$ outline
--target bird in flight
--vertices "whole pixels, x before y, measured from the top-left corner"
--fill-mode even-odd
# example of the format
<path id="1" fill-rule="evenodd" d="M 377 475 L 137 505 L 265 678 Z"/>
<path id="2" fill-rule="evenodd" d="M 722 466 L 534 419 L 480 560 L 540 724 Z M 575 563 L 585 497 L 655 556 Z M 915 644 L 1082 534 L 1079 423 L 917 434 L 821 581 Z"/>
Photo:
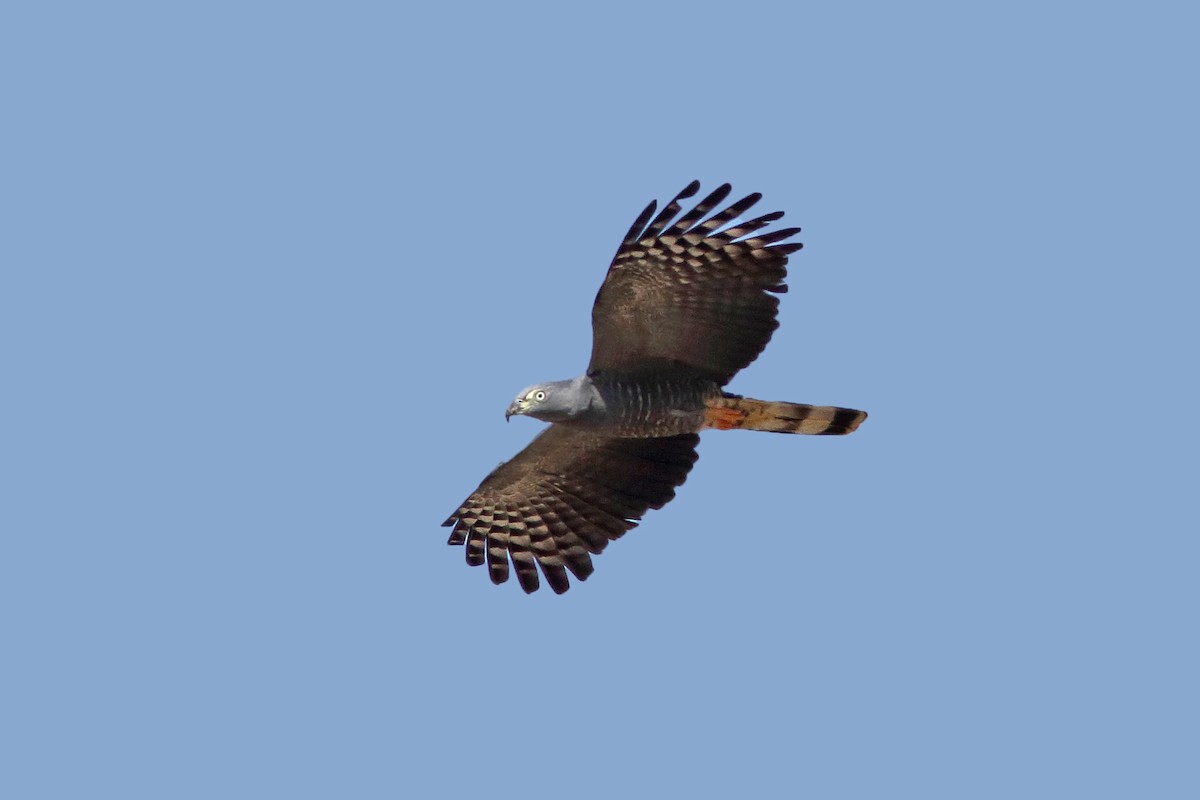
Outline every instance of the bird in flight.
<path id="1" fill-rule="evenodd" d="M 449 545 L 464 545 L 468 565 L 486 565 L 493 584 L 508 581 L 511 563 L 521 588 L 528 594 L 539 589 L 539 570 L 555 593 L 569 589 L 568 572 L 582 582 L 593 572 L 592 556 L 635 526 L 649 508 L 658 509 L 672 499 L 697 459 L 698 431 L 739 429 L 823 435 L 852 433 L 867 416 L 866 412 L 843 408 L 756 400 L 725 392 L 723 387 L 763 351 L 777 325 L 778 294 L 784 294 L 787 258 L 803 244 L 789 241 L 800 229 L 761 230 L 784 215 L 777 211 L 746 221 L 737 221 L 762 198 L 756 192 L 709 216 L 732 192 L 724 183 L 680 217 L 681 202 L 696 195 L 701 184 L 694 180 L 657 214 L 653 200 L 637 218 L 619 246 L 592 308 L 593 347 L 586 373 L 576 378 L 533 385 L 521 391 L 507 409 L 506 418 L 520 414 L 553 423 L 512 459 L 498 466 L 443 524 L 452 528 Z"/>

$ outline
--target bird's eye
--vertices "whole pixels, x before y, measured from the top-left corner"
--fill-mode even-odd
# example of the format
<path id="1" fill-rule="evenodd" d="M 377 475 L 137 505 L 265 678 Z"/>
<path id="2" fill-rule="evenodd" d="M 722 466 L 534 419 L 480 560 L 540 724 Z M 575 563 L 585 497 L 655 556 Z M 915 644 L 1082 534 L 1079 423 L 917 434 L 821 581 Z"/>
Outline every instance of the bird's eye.
<path id="1" fill-rule="evenodd" d="M 534 399 L 536 402 L 540 402 L 544 400 L 546 396 L 546 392 L 540 390 L 534 393 Z"/>

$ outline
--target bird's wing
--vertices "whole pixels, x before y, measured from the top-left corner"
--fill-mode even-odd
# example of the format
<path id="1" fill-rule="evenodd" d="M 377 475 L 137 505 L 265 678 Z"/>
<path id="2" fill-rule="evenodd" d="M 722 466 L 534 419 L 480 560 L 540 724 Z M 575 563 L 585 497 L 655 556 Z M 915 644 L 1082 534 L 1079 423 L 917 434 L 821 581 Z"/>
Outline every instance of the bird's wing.
<path id="1" fill-rule="evenodd" d="M 784 215 L 780 212 L 771 213 L 725 228 L 756 204 L 762 195 L 754 193 L 705 219 L 730 194 L 731 186 L 723 184 L 672 224 L 681 209 L 680 201 L 697 194 L 700 183 L 693 181 L 656 216 L 654 201 L 637 218 L 617 251 L 593 306 L 593 348 L 588 374 L 607 371 L 640 372 L 681 365 L 723 385 L 763 351 L 777 325 L 778 294 L 786 291 L 785 283 L 787 256 L 803 247 L 799 242 L 783 242 L 800 231 L 795 227 L 752 235 Z"/>
<path id="2" fill-rule="evenodd" d="M 448 543 L 466 546 L 466 561 L 473 566 L 487 564 L 492 582 L 499 584 L 508 580 L 510 557 L 523 591 L 532 592 L 540 586 L 535 560 L 555 593 L 569 589 L 567 571 L 583 581 L 593 570 L 590 554 L 599 554 L 609 542 L 633 528 L 648 508 L 660 508 L 674 497 L 698 457 L 695 449 L 700 437 L 694 433 L 661 438 L 621 439 L 601 436 L 557 423 L 542 433 L 519 454 L 493 471 L 443 525 L 454 527 Z"/>

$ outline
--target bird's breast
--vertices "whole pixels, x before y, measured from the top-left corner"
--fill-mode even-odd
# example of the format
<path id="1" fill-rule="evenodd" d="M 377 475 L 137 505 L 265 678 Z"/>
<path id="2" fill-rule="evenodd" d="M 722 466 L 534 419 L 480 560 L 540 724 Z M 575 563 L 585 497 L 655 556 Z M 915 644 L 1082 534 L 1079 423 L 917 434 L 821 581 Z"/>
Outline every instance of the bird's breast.
<path id="1" fill-rule="evenodd" d="M 705 416 L 705 400 L 721 394 L 720 388 L 715 382 L 691 378 L 616 376 L 605 376 L 594 381 L 601 402 L 599 412 L 589 416 L 585 424 L 601 428 L 615 436 L 634 438 L 669 436 L 699 431 L 703 427 Z"/>

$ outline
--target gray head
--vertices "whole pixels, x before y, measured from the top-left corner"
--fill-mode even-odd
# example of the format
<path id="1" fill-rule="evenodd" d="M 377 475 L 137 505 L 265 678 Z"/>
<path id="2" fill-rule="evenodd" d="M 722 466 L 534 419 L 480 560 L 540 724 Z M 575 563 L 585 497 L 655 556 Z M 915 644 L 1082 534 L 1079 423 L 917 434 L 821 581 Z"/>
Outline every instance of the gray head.
<path id="1" fill-rule="evenodd" d="M 544 421 L 553 422 L 564 421 L 575 417 L 589 408 L 594 391 L 585 375 L 574 379 L 536 384 L 521 391 L 507 409 L 506 419 L 516 415 L 527 415 Z"/>

